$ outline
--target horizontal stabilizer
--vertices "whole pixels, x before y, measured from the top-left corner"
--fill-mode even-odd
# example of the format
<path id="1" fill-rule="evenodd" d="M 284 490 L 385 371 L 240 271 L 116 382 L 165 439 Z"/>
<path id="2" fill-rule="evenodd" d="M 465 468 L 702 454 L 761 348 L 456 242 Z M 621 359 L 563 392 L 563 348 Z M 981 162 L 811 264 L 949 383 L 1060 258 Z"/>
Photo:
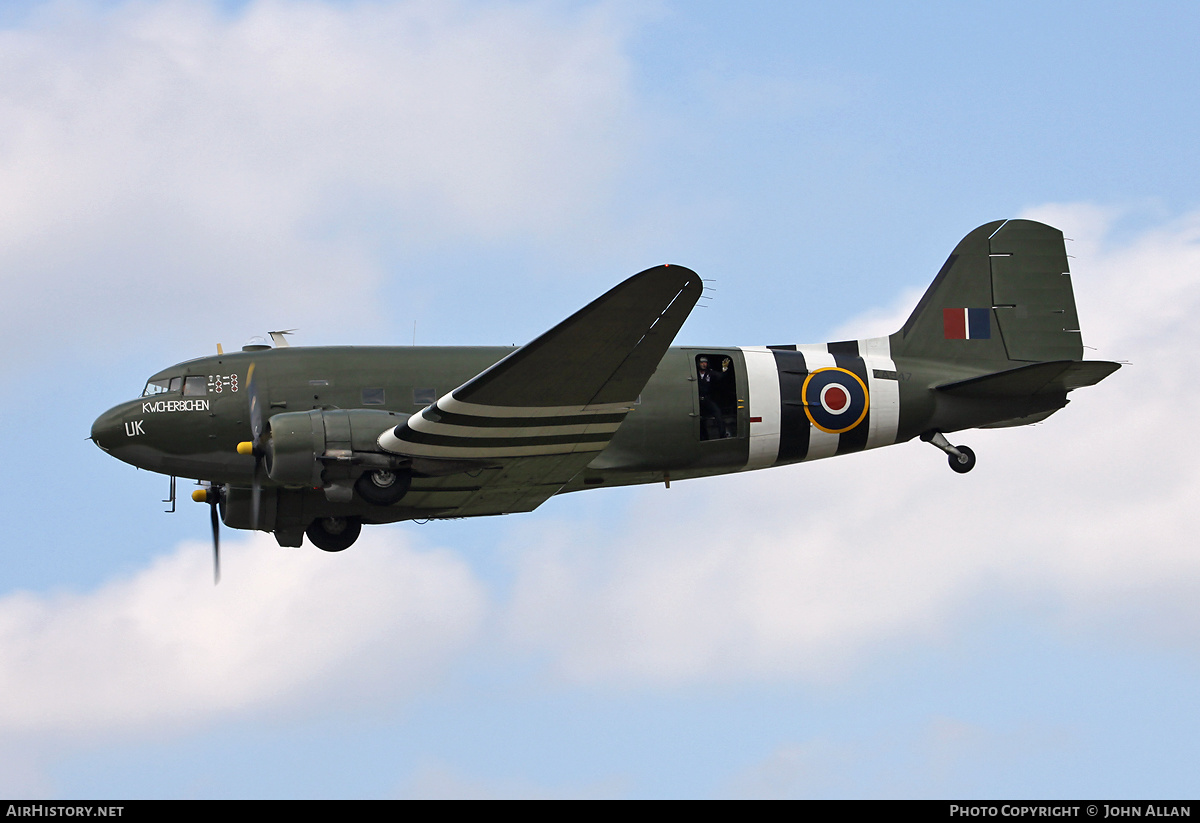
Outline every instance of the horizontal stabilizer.
<path id="1" fill-rule="evenodd" d="M 1060 360 L 1028 365 L 937 386 L 937 390 L 951 396 L 965 398 L 1003 398 L 1026 397 L 1041 394 L 1062 394 L 1074 389 L 1094 385 L 1120 368 L 1120 364 L 1106 361 L 1080 361 Z"/>

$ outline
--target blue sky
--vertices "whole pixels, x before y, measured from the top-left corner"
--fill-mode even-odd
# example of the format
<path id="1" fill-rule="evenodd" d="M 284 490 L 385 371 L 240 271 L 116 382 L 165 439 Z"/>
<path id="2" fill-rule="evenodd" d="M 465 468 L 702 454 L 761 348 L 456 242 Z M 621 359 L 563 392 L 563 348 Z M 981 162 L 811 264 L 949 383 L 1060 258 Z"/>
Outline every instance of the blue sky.
<path id="1" fill-rule="evenodd" d="M 7 527 L 0 604 L 0 793 L 52 797 L 765 796 L 806 797 L 1192 797 L 1197 793 L 1200 565 L 1191 514 L 1200 486 L 1191 413 L 1200 399 L 1185 367 L 1200 303 L 1195 10 L 1190 4 L 927 6 L 676 3 L 91 2 L 9 4 L 0 16 L 0 273 L 5 289 L 3 416 L 11 438 L 0 506 Z M 1131 364 L 1038 427 L 962 434 L 981 461 L 971 476 L 956 476 L 922 443 L 748 475 L 562 497 L 525 516 L 374 528 L 344 555 L 278 549 L 272 539 L 226 532 L 224 583 L 210 586 L 207 509 L 187 503 L 163 515 L 166 480 L 114 461 L 85 440 L 95 415 L 139 392 L 148 373 L 270 329 L 298 327 L 294 345 L 409 343 L 453 344 L 526 342 L 631 273 L 665 261 L 688 265 L 713 281 L 714 299 L 684 325 L 679 342 L 719 346 L 807 342 L 893 332 L 960 237 L 989 219 L 1039 218 L 1065 231 L 1088 355 Z"/>

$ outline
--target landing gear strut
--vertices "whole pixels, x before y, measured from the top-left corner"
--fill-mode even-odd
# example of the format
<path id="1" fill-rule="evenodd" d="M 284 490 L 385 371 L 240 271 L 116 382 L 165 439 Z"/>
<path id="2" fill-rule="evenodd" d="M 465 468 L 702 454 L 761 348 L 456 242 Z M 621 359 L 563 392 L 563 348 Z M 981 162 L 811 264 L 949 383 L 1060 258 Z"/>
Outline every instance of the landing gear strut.
<path id="1" fill-rule="evenodd" d="M 976 463 L 976 457 L 973 451 L 968 447 L 963 445 L 955 446 L 949 443 L 941 432 L 935 431 L 925 432 L 919 437 L 922 441 L 930 443 L 939 449 L 947 453 L 950 468 L 959 474 L 964 474 L 972 470 Z"/>

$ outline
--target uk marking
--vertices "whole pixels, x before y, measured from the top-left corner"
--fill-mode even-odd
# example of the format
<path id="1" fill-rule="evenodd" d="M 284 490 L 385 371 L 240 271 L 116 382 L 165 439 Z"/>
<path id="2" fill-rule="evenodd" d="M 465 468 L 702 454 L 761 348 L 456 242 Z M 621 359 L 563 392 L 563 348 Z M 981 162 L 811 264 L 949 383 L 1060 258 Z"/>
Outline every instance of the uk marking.
<path id="1" fill-rule="evenodd" d="M 127 421 L 124 425 L 126 437 L 131 437 L 145 434 L 143 427 L 144 420 L 140 420 L 136 421 Z"/>

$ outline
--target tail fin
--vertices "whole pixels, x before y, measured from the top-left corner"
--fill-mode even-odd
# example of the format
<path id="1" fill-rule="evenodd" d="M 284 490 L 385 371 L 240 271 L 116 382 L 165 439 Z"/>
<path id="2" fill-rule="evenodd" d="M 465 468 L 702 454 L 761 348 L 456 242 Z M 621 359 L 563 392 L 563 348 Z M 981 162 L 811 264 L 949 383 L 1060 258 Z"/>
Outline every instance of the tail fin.
<path id="1" fill-rule="evenodd" d="M 1082 360 L 1082 343 L 1062 232 L 1044 224 L 1023 219 L 991 222 L 972 231 L 958 244 L 900 331 L 890 337 L 892 356 L 924 358 L 994 371 L 1030 362 Z"/>

